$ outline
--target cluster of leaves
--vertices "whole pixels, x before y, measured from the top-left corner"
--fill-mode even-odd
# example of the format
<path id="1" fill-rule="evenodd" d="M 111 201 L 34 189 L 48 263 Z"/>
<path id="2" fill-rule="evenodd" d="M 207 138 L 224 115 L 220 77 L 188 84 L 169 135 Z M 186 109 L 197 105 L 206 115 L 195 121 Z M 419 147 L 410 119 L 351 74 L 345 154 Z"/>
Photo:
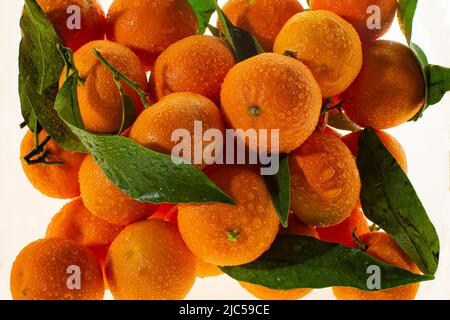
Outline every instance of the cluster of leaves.
<path id="1" fill-rule="evenodd" d="M 42 127 L 63 147 L 71 150 L 90 153 L 109 179 L 129 196 L 140 201 L 156 203 L 194 203 L 217 202 L 235 204 L 233 200 L 210 181 L 203 172 L 187 164 L 175 165 L 170 156 L 152 151 L 120 135 L 121 131 L 134 120 L 132 101 L 123 90 L 121 82 L 125 82 L 137 92 L 145 105 L 146 94 L 134 83 L 118 71 L 97 51 L 92 53 L 111 70 L 123 101 L 123 117 L 122 126 L 117 135 L 102 135 L 86 131 L 80 115 L 76 89 L 81 79 L 74 64 L 71 52 L 63 46 L 52 25 L 34 0 L 26 0 L 21 24 L 23 36 L 20 48 L 19 69 L 19 87 L 24 121 L 33 132 Z M 276 289 L 315 288 L 334 286 L 350 286 L 367 290 L 367 266 L 375 264 L 379 266 L 383 275 L 382 289 L 432 279 L 437 268 L 439 252 L 439 242 L 436 232 L 406 175 L 372 130 L 367 128 L 361 136 L 357 162 L 362 182 L 361 199 L 364 210 L 368 217 L 391 235 L 426 275 L 416 275 L 373 259 L 362 251 L 305 237 L 291 236 L 279 236 L 269 251 L 256 261 L 243 266 L 222 268 L 225 272 L 237 280 L 250 282 Z M 198 33 L 202 34 L 208 28 L 227 41 L 235 53 L 238 60 L 242 61 L 263 51 L 255 38 L 249 33 L 233 25 L 219 7 L 215 0 L 188 0 L 196 13 L 199 23 Z M 287 227 L 290 201 L 289 155 L 281 155 L 280 168 L 277 175 L 265 178 L 281 223 Z M 208 24 L 214 11 L 218 13 L 222 32 Z M 65 82 L 58 92 L 58 81 L 65 64 L 67 69 Z M 408 18 L 404 18 L 406 30 L 410 30 Z M 439 85 L 427 92 L 439 90 Z M 411 13 L 405 12 L 405 17 L 411 17 Z M 353 128 L 350 123 L 345 128 Z"/>

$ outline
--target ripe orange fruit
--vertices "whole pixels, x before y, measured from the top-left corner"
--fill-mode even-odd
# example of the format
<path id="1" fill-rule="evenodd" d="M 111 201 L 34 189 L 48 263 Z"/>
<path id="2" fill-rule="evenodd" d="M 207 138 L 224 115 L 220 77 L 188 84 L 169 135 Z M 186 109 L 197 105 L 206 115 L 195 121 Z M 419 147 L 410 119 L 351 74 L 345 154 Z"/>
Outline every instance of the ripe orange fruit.
<path id="1" fill-rule="evenodd" d="M 93 132 L 104 133 L 113 133 L 119 131 L 121 124 L 123 111 L 122 102 L 118 88 L 114 81 L 112 72 L 94 55 L 93 50 L 97 49 L 105 59 L 111 63 L 114 67 L 133 81 L 137 83 L 142 90 L 148 91 L 147 79 L 143 67 L 138 58 L 131 50 L 118 44 L 105 40 L 89 42 L 74 53 L 74 59 L 75 64 L 84 83 L 79 83 L 77 89 L 79 108 L 82 119 L 86 129 Z M 138 112 L 143 111 L 143 106 L 139 97 L 134 90 L 122 81 L 121 82 L 125 92 L 132 100 Z M 60 86 L 62 86 L 67 71 L 63 70 L 60 81 Z"/>
<path id="2" fill-rule="evenodd" d="M 272 150 L 271 141 L 272 137 L 271 130 L 279 129 L 279 153 L 288 153 L 301 145 L 311 134 L 315 128 L 319 118 L 322 101 L 319 87 L 307 67 L 295 59 L 274 53 L 264 53 L 256 56 L 242 62 L 233 67 L 227 75 L 223 84 L 221 94 L 222 110 L 226 119 L 234 129 L 241 129 L 268 130 L 267 147 L 265 141 L 258 141 L 258 151 Z"/>
<path id="3" fill-rule="evenodd" d="M 125 228 L 113 242 L 108 253 L 106 267 L 106 276 L 111 292 L 115 299 L 126 300 L 176 300 L 183 299 L 194 284 L 196 259 L 185 246 L 175 226 L 163 221 L 155 219 L 152 219 L 133 224 Z"/>
<path id="4" fill-rule="evenodd" d="M 153 67 L 150 81 L 152 90 L 157 98 L 160 99 L 164 96 L 174 92 L 190 92 L 197 93 L 206 97 L 217 103 L 220 101 L 220 90 L 222 82 L 229 71 L 236 63 L 235 57 L 227 43 L 223 40 L 216 37 L 200 35 L 185 38 L 169 46 L 157 59 Z"/>
<path id="5" fill-rule="evenodd" d="M 200 258 L 196 258 L 196 273 L 197 277 L 203 278 L 210 277 L 214 277 L 220 275 L 224 273 L 220 270 L 220 268 L 213 264 L 205 262 L 201 259 Z"/>
<path id="6" fill-rule="evenodd" d="M 137 201 L 131 198 L 113 184 L 106 176 L 98 165 L 94 161 L 91 155 L 88 155 L 83 162 L 79 172 L 79 176 L 81 195 L 84 204 L 91 213 L 101 219 L 113 224 L 120 225 L 127 225 L 145 219 L 151 215 L 158 207 L 157 205 Z"/>
<path id="7" fill-rule="evenodd" d="M 329 242 L 338 243 L 350 247 L 355 247 L 356 245 L 353 236 L 354 230 L 358 237 L 370 232 L 370 230 L 366 219 L 361 209 L 358 207 L 351 212 L 350 216 L 346 218 L 343 222 L 337 225 L 329 227 L 321 228 L 323 227 L 317 227 L 316 230 L 318 233 L 321 240 Z"/>
<path id="8" fill-rule="evenodd" d="M 56 31 L 66 46 L 75 51 L 85 44 L 91 41 L 104 39 L 105 33 L 105 16 L 100 3 L 96 0 L 37 0 L 37 2 L 53 25 Z M 77 6 L 80 11 L 72 10 L 68 11 L 70 6 Z M 73 29 L 68 29 L 68 23 L 73 24 Z M 73 22 L 80 22 L 79 29 Z M 79 14 L 79 20 L 77 18 L 74 14 Z"/>
<path id="9" fill-rule="evenodd" d="M 408 168 L 406 155 L 402 147 L 398 141 L 394 137 L 387 133 L 379 130 L 375 130 L 375 132 L 383 144 L 386 148 L 393 156 L 397 161 L 406 173 Z M 362 131 L 356 131 L 348 134 L 340 139 L 347 145 L 347 146 L 355 157 L 358 155 L 359 141 L 360 136 Z"/>
<path id="10" fill-rule="evenodd" d="M 145 111 L 140 115 L 132 127 L 129 137 L 144 146 L 160 153 L 171 154 L 174 147 L 181 142 L 172 140 L 172 135 L 175 130 L 185 129 L 189 131 L 191 135 L 191 155 L 184 155 L 184 160 L 190 160 L 193 164 L 195 160 L 195 146 L 194 127 L 195 121 L 201 121 L 202 129 L 202 134 L 209 129 L 217 129 L 224 133 L 225 128 L 220 111 L 214 103 L 205 97 L 192 93 L 174 93 L 165 97 Z M 195 164 L 202 169 L 206 166 L 203 161 L 203 156 L 200 163 Z M 203 146 L 203 150 L 212 142 L 199 141 Z"/>
<path id="11" fill-rule="evenodd" d="M 106 30 L 107 38 L 130 48 L 137 54 L 146 68 L 149 69 L 153 64 L 157 57 L 171 44 L 188 36 L 196 34 L 198 23 L 195 13 L 187 0 L 144 0 L 138 1 L 118 0 L 114 0 L 108 12 L 106 24 Z"/>
<path id="12" fill-rule="evenodd" d="M 48 152 L 47 162 L 61 162 L 63 165 L 54 165 L 38 164 L 28 165 L 23 158 L 32 151 L 35 146 L 33 133 L 29 130 L 23 138 L 20 149 L 20 153 L 22 168 L 28 179 L 35 188 L 43 194 L 53 198 L 67 199 L 79 196 L 80 190 L 78 179 L 78 172 L 83 159 L 85 158 L 85 154 L 75 152 L 64 149 L 57 145 L 53 138 L 45 145 L 44 150 Z M 39 143 L 42 143 L 48 135 L 44 130 L 39 133 Z M 30 160 L 35 160 L 42 155 L 37 155 Z"/>
<path id="13" fill-rule="evenodd" d="M 95 256 L 90 250 L 70 240 L 58 238 L 53 238 L 36 241 L 28 245 L 20 252 L 15 261 L 11 270 L 10 285 L 11 293 L 14 300 L 103 300 L 104 290 L 103 274 L 100 265 Z M 76 277 L 79 276 L 79 289 L 71 286 L 77 284 Z"/>
<path id="14" fill-rule="evenodd" d="M 342 141 L 335 136 L 320 132 L 315 132 L 303 145 L 292 153 L 289 160 L 291 175 L 291 208 L 300 220 L 309 225 L 325 227 L 339 224 L 347 218 L 357 203 L 361 186 L 358 169 L 351 153 Z"/>
<path id="15" fill-rule="evenodd" d="M 288 52 L 309 67 L 312 73 L 319 84 L 324 98 L 328 97 L 332 97 L 341 93 L 347 89 L 357 76 L 361 69 L 362 63 L 362 52 L 361 43 L 358 35 L 354 28 L 347 22 L 335 14 L 331 12 L 323 10 L 307 11 L 295 15 L 286 23 L 276 39 L 274 46 L 274 52 L 282 54 Z"/>
<path id="16" fill-rule="evenodd" d="M 361 236 L 360 240 L 368 246 L 366 253 L 371 256 L 385 263 L 400 267 L 414 273 L 420 273 L 419 269 L 390 236 L 383 232 L 372 232 Z M 333 287 L 333 293 L 338 300 L 413 300 L 415 297 L 419 288 L 419 283 L 415 283 L 394 288 L 376 291 L 365 291 L 354 288 L 346 287 Z"/>
<path id="17" fill-rule="evenodd" d="M 425 87 L 423 76 L 418 63 L 410 49 L 402 44 L 391 41 L 377 40 L 365 46 L 364 51 L 363 66 L 361 72 L 355 81 L 342 96 L 344 103 L 343 108 L 352 121 L 363 127 L 371 127 L 375 129 L 385 129 L 397 126 L 411 119 L 420 110 L 424 103 Z"/>
<path id="18" fill-rule="evenodd" d="M 249 283 L 245 282 L 240 282 L 241 286 L 254 296 L 259 299 L 266 300 L 297 300 L 302 298 L 312 292 L 312 289 L 306 288 L 295 289 L 289 290 L 278 290 L 272 289 L 259 285 Z M 307 236 L 311 237 L 318 238 L 318 235 L 314 228 L 304 224 L 299 220 L 292 214 L 290 214 L 289 219 L 288 228 L 285 230 L 281 230 L 282 233 L 301 236 Z"/>
<path id="19" fill-rule="evenodd" d="M 378 39 L 388 31 L 395 17 L 397 6 L 397 0 L 310 0 L 310 5 L 313 10 L 328 10 L 335 13 L 350 23 L 357 31 L 362 41 L 365 42 Z M 380 25 L 369 30 L 368 24 L 370 25 L 374 22 L 373 17 L 379 18 Z M 379 11 L 368 10 L 373 6 L 379 7 Z M 379 12 L 379 17 L 375 15 Z"/>
<path id="20" fill-rule="evenodd" d="M 62 238 L 72 240 L 90 249 L 97 257 L 100 262 L 104 264 L 109 246 L 121 231 L 123 227 L 111 224 L 105 221 L 100 219 L 89 212 L 82 202 L 81 198 L 76 198 L 64 206 L 52 219 L 47 229 L 46 238 Z"/>
<path id="21" fill-rule="evenodd" d="M 247 31 L 254 35 L 265 51 L 272 51 L 274 42 L 276 37 L 279 33 L 285 23 L 295 14 L 304 11 L 298 0 L 255 0 L 251 1 L 245 0 L 229 0 L 222 8 L 226 15 L 234 25 Z"/>
<path id="22" fill-rule="evenodd" d="M 236 200 L 237 205 L 231 205 L 219 203 L 193 204 L 179 204 L 178 223 L 181 234 L 189 249 L 199 258 L 206 262 L 221 266 L 228 266 L 244 264 L 253 261 L 269 248 L 276 236 L 279 224 L 277 216 L 272 204 L 270 194 L 262 177 L 250 170 L 238 167 L 223 167 L 212 172 L 209 177 L 217 186 L 231 197 Z"/>

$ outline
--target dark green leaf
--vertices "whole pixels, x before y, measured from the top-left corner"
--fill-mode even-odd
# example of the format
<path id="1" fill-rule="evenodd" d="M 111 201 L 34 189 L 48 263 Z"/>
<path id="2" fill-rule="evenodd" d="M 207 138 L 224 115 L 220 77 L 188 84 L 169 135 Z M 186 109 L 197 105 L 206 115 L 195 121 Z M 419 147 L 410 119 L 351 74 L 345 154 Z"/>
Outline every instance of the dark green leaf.
<path id="1" fill-rule="evenodd" d="M 290 205 L 290 180 L 289 159 L 289 155 L 281 155 L 280 158 L 279 169 L 277 174 L 271 176 L 267 175 L 264 176 L 266 183 L 271 195 L 274 208 L 275 208 L 280 221 L 284 227 L 288 227 L 288 220 Z"/>
<path id="2" fill-rule="evenodd" d="M 78 73 L 74 72 L 67 78 L 60 90 L 56 98 L 55 103 L 55 108 L 59 114 L 63 119 L 72 119 L 75 126 L 79 128 L 84 129 L 84 123 L 83 123 L 79 109 L 78 101 L 76 93 L 78 82 Z M 70 101 L 70 103 L 67 102 Z"/>
<path id="3" fill-rule="evenodd" d="M 357 163 L 361 178 L 361 201 L 364 212 L 368 218 L 383 229 L 393 237 L 399 245 L 417 265 L 424 274 L 434 274 L 437 270 L 439 258 L 439 242 L 438 235 L 412 185 L 408 178 L 395 159 L 386 148 L 372 129 L 366 129 L 362 132 L 359 142 L 359 148 Z"/>
<path id="4" fill-rule="evenodd" d="M 427 85 L 428 89 L 427 101 L 429 105 L 434 105 L 441 101 L 443 97 L 446 93 L 450 91 L 450 68 L 448 68 L 436 65 L 428 65 L 427 69 L 428 81 Z"/>
<path id="5" fill-rule="evenodd" d="M 264 52 L 261 46 L 253 35 L 246 31 L 234 26 L 224 13 L 219 7 L 216 2 L 216 8 L 219 18 L 222 30 L 225 37 L 229 44 L 235 52 L 236 57 L 238 61 L 242 61 L 259 54 Z"/>
<path id="6" fill-rule="evenodd" d="M 188 0 L 194 11 L 196 15 L 198 22 L 198 28 L 197 33 L 200 34 L 204 34 L 208 25 L 212 15 L 215 11 L 216 9 L 216 5 L 215 0 Z"/>
<path id="7" fill-rule="evenodd" d="M 137 114 L 136 107 L 132 99 L 122 90 L 120 90 L 122 102 L 122 117 L 121 126 L 119 130 L 119 133 L 123 133 L 122 132 L 133 124 L 136 118 Z"/>
<path id="8" fill-rule="evenodd" d="M 351 121 L 346 114 L 342 111 L 337 111 L 339 112 L 329 112 L 328 115 L 328 124 L 333 127 L 340 130 L 353 131 L 357 131 L 361 129 L 358 125 Z"/>
<path id="9" fill-rule="evenodd" d="M 367 284 L 370 274 L 367 270 L 369 266 L 379 266 L 381 273 L 381 290 L 422 281 L 433 280 L 433 276 L 413 274 L 403 269 L 383 263 L 371 257 L 360 250 L 348 248 L 338 244 L 324 242 L 313 238 L 288 235 L 279 235 L 270 249 L 254 262 L 245 265 L 221 268 L 225 273 L 237 280 L 252 283 L 279 290 L 287 290 L 299 288 L 325 288 L 335 286 L 348 286 L 369 291 Z"/>
<path id="10" fill-rule="evenodd" d="M 417 6 L 418 0 L 398 0 L 398 10 L 397 14 L 399 22 L 400 27 L 407 40 L 408 44 L 411 42 L 413 22 Z"/>
<path id="11" fill-rule="evenodd" d="M 73 84 L 74 77 L 67 80 L 57 98 L 59 115 L 64 119 L 71 129 L 81 141 L 108 178 L 127 195 L 139 201 L 155 203 L 194 203 L 217 202 L 235 204 L 233 200 L 210 181 L 204 173 L 191 165 L 184 164 L 176 165 L 170 156 L 161 154 L 148 149 L 129 139 L 121 136 L 93 134 L 78 127 L 77 112 L 72 111 L 78 107 L 76 100 L 76 88 Z M 66 93 L 69 89 L 73 90 L 70 94 Z"/>
<path id="12" fill-rule="evenodd" d="M 64 66 L 63 61 L 57 49 L 57 45 L 63 45 L 50 21 L 46 17 L 38 5 L 35 0 L 25 0 L 25 3 L 20 24 L 22 32 L 22 38 L 19 51 L 19 92 L 21 103 L 22 113 L 27 124 L 34 131 L 37 121 L 62 147 L 76 151 L 83 151 L 84 149 L 82 145 L 77 138 L 70 130 L 66 124 L 60 119 L 53 107 L 58 90 L 58 81 Z"/>

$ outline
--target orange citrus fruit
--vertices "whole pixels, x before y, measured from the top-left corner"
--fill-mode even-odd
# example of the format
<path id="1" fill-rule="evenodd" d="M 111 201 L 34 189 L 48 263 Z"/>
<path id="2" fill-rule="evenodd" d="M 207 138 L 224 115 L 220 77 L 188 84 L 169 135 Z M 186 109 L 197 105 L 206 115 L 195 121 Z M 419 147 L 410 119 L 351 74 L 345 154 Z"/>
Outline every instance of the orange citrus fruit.
<path id="1" fill-rule="evenodd" d="M 292 58 L 272 53 L 261 54 L 239 63 L 230 70 L 222 86 L 221 97 L 223 114 L 230 125 L 235 129 L 241 129 L 245 131 L 251 129 L 261 132 L 260 130 L 267 130 L 267 142 L 258 140 L 258 151 L 268 150 L 273 152 L 288 153 L 301 145 L 311 134 L 315 128 L 319 118 L 321 106 L 321 98 L 320 89 L 308 68 L 300 62 Z M 273 138 L 272 130 L 278 130 L 279 140 L 279 150 L 273 147 L 271 142 Z"/>
<path id="2" fill-rule="evenodd" d="M 133 224 L 125 228 L 113 242 L 108 253 L 106 267 L 106 276 L 111 292 L 115 299 L 126 300 L 176 300 L 183 299 L 194 284 L 195 278 L 196 259 L 186 247 L 174 225 L 157 219 L 152 219 Z"/>
<path id="3" fill-rule="evenodd" d="M 212 172 L 209 176 L 214 183 L 236 201 L 236 205 L 217 203 L 195 204 L 179 204 L 178 223 L 180 232 L 189 249 L 199 258 L 206 262 L 221 266 L 228 266 L 244 264 L 256 259 L 269 248 L 276 236 L 279 224 L 277 216 L 272 204 L 269 192 L 262 177 L 250 170 L 238 167 L 223 167 Z"/>
<path id="4" fill-rule="evenodd" d="M 91 155 L 88 155 L 83 162 L 79 172 L 79 176 L 81 195 L 84 204 L 90 212 L 99 218 L 113 224 L 120 225 L 126 225 L 148 218 L 159 206 L 150 203 L 140 202 L 131 198 L 113 184 L 94 161 Z"/>
<path id="5" fill-rule="evenodd" d="M 105 15 L 100 3 L 96 0 L 37 0 L 37 2 L 53 25 L 56 31 L 66 46 L 75 51 L 85 44 L 91 41 L 104 39 L 105 33 Z M 70 8 L 75 5 L 78 9 Z M 67 28 L 69 24 L 71 29 Z"/>
<path id="6" fill-rule="evenodd" d="M 185 129 L 190 133 L 191 139 L 191 155 L 183 155 L 184 160 L 190 160 L 193 164 L 195 161 L 195 151 L 196 137 L 194 136 L 195 130 L 195 121 L 201 122 L 202 134 L 209 129 L 218 129 L 222 134 L 225 130 L 225 126 L 220 112 L 217 106 L 210 100 L 200 95 L 187 92 L 182 93 L 173 93 L 163 98 L 140 115 L 132 127 L 129 137 L 144 146 L 155 151 L 166 154 L 171 154 L 174 147 L 180 143 L 180 141 L 173 141 L 172 137 L 175 131 Z M 209 146 L 211 142 L 203 141 L 197 141 L 202 147 L 202 152 Z M 201 168 L 206 166 L 203 157 L 197 161 L 196 165 Z"/>
<path id="7" fill-rule="evenodd" d="M 158 58 L 153 66 L 150 80 L 152 90 L 155 96 L 159 99 L 173 92 L 190 92 L 197 93 L 206 97 L 217 103 L 220 101 L 220 89 L 226 75 L 236 62 L 234 54 L 228 45 L 225 41 L 216 37 L 201 35 L 196 35 L 185 38 L 169 46 Z"/>
<path id="8" fill-rule="evenodd" d="M 367 221 L 361 209 L 359 207 L 354 209 L 350 215 L 344 221 L 337 225 L 329 227 L 317 227 L 316 230 L 318 233 L 321 240 L 329 242 L 338 243 L 350 247 L 355 247 L 356 245 L 354 240 L 353 233 L 355 232 L 356 236 L 360 237 L 364 234 L 369 233 L 370 231 Z"/>
<path id="9" fill-rule="evenodd" d="M 149 69 L 153 64 L 157 57 L 171 44 L 188 36 L 195 35 L 197 30 L 198 24 L 196 16 L 192 8 L 187 0 L 142 0 L 138 1 L 118 0 L 114 0 L 108 12 L 106 24 L 106 30 L 107 38 L 130 48 L 137 54 L 146 68 Z"/>
<path id="10" fill-rule="evenodd" d="M 247 31 L 254 35 L 265 51 L 272 51 L 273 45 L 276 37 L 288 19 L 297 13 L 302 12 L 303 8 L 298 0 L 229 0 L 222 8 L 226 15 L 234 25 Z"/>
<path id="11" fill-rule="evenodd" d="M 79 72 L 79 76 L 84 80 L 78 83 L 77 92 L 80 113 L 86 130 L 101 133 L 113 133 L 119 130 L 122 122 L 123 108 L 122 101 L 119 90 L 116 84 L 112 73 L 94 54 L 94 49 L 98 50 L 103 57 L 119 71 L 137 84 L 144 91 L 148 91 L 147 78 L 142 65 L 137 57 L 132 51 L 125 47 L 113 42 L 105 40 L 101 40 L 88 43 L 75 52 L 74 57 L 74 62 Z M 133 88 L 121 81 L 124 91 L 132 100 L 138 113 L 144 109 L 140 98 Z M 67 71 L 63 70 L 60 81 L 60 86 L 62 86 Z"/>
<path id="12" fill-rule="evenodd" d="M 397 161 L 404 171 L 407 172 L 407 159 L 404 150 L 399 142 L 391 135 L 386 132 L 378 130 L 375 130 L 375 132 L 383 144 L 386 148 L 392 155 Z M 359 144 L 359 139 L 362 131 L 357 131 L 349 134 L 341 138 L 341 139 L 347 146 L 356 158 L 358 154 Z"/>
<path id="13" fill-rule="evenodd" d="M 411 50 L 407 47 L 397 42 L 382 40 L 377 40 L 364 47 L 363 67 L 360 74 L 351 86 L 342 96 L 344 103 L 343 108 L 352 121 L 363 127 L 371 127 L 375 129 L 385 129 L 397 126 L 413 118 L 424 104 L 425 86 L 421 69 Z"/>
<path id="14" fill-rule="evenodd" d="M 44 148 L 44 151 L 49 153 L 46 159 L 47 162 L 62 163 L 50 165 L 41 163 L 30 165 L 23 158 L 35 148 L 34 135 L 31 131 L 28 131 L 23 138 L 20 149 L 20 153 L 22 168 L 28 179 L 35 188 L 45 195 L 54 198 L 67 199 L 79 196 L 80 190 L 78 179 L 78 172 L 82 162 L 86 155 L 64 149 L 58 145 L 53 139 L 50 139 Z M 44 130 L 39 133 L 38 140 L 40 144 L 49 136 Z M 35 160 L 43 154 L 41 154 L 31 158 L 31 160 Z"/>
<path id="15" fill-rule="evenodd" d="M 395 17 L 397 6 L 397 0 L 310 0 L 310 5 L 313 10 L 328 10 L 335 13 L 350 23 L 357 31 L 362 41 L 369 41 L 378 39 L 388 31 Z M 379 22 L 379 26 L 375 24 Z"/>
<path id="16" fill-rule="evenodd" d="M 220 270 L 220 268 L 213 264 L 205 262 L 201 259 L 200 258 L 196 258 L 196 271 L 197 277 L 203 278 L 210 277 L 214 277 L 220 275 L 224 273 Z"/>
<path id="17" fill-rule="evenodd" d="M 63 238 L 72 240 L 90 249 L 97 257 L 102 264 L 105 262 L 107 250 L 112 242 L 124 227 L 111 224 L 91 214 L 84 205 L 81 198 L 76 198 L 64 206 L 52 219 L 47 228 L 46 238 Z"/>
<path id="18" fill-rule="evenodd" d="M 361 184 L 356 163 L 351 153 L 342 141 L 335 136 L 315 131 L 303 145 L 292 153 L 289 160 L 291 173 L 291 208 L 301 221 L 309 225 L 326 227 L 338 224 L 345 220 L 351 213 L 358 201 Z"/>
<path id="19" fill-rule="evenodd" d="M 87 248 L 70 240 L 58 238 L 53 238 L 36 241 L 28 245 L 20 252 L 15 261 L 11 270 L 10 285 L 12 297 L 16 300 L 102 300 L 104 295 L 104 287 L 103 276 L 101 267 L 94 254 Z"/>
<path id="20" fill-rule="evenodd" d="M 274 45 L 274 52 L 282 54 L 288 53 L 304 63 L 311 71 L 318 83 L 321 89 L 323 97 L 332 97 L 341 93 L 347 89 L 357 76 L 361 69 L 362 63 L 362 52 L 361 43 L 358 35 L 354 28 L 347 22 L 332 12 L 323 10 L 307 11 L 295 15 L 287 22 L 279 34 Z"/>

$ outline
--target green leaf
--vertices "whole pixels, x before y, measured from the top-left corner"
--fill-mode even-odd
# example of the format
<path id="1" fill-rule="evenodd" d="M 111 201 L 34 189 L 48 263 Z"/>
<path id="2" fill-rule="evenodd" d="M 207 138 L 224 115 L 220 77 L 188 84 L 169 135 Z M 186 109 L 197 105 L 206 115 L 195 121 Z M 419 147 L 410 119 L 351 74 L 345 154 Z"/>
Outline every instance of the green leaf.
<path id="1" fill-rule="evenodd" d="M 450 68 L 448 68 L 436 65 L 428 65 L 427 69 L 428 81 L 427 86 L 428 88 L 427 101 L 429 105 L 434 105 L 441 101 L 445 94 L 450 91 Z"/>
<path id="2" fill-rule="evenodd" d="M 280 158 L 279 169 L 277 174 L 271 176 L 267 175 L 264 176 L 265 181 L 270 193 L 272 198 L 272 202 L 281 223 L 284 227 L 288 227 L 288 220 L 290 205 L 290 178 L 289 159 L 289 155 L 281 155 Z"/>
<path id="3" fill-rule="evenodd" d="M 395 159 L 386 148 L 372 129 L 365 129 L 360 136 L 357 163 L 361 178 L 361 201 L 365 215 L 392 236 L 400 246 L 417 265 L 424 274 L 435 274 L 438 266 L 439 256 L 439 241 L 437 233 L 411 183 L 408 178 Z"/>
<path id="4" fill-rule="evenodd" d="M 407 40 L 408 44 L 410 44 L 412 36 L 412 30 L 415 13 L 417 6 L 418 0 L 398 0 L 398 10 L 397 14 L 399 22 L 400 27 Z"/>
<path id="5" fill-rule="evenodd" d="M 340 130 L 353 131 L 357 131 L 361 129 L 357 124 L 351 121 L 348 117 L 343 111 L 338 111 L 340 112 L 328 112 L 328 125 Z"/>
<path id="6" fill-rule="evenodd" d="M 221 268 L 226 274 L 237 280 L 252 283 L 279 290 L 287 290 L 301 288 L 325 288 L 335 286 L 349 286 L 363 290 L 370 291 L 367 285 L 368 279 L 371 274 L 367 271 L 369 266 L 379 266 L 381 273 L 381 289 L 386 289 L 417 282 L 435 279 L 434 276 L 413 274 L 406 270 L 383 263 L 371 257 L 360 250 L 348 248 L 338 244 L 325 242 L 313 238 L 289 235 L 279 235 L 268 251 L 255 261 L 245 265 Z"/>
<path id="7" fill-rule="evenodd" d="M 191 165 L 184 164 L 176 165 L 170 156 L 158 153 L 144 147 L 130 139 L 121 136 L 93 134 L 78 127 L 77 112 L 73 111 L 78 108 L 76 87 L 74 83 L 77 76 L 68 77 L 57 98 L 57 108 L 61 117 L 81 141 L 105 174 L 115 185 L 125 193 L 138 201 L 156 203 L 194 203 L 219 202 L 231 204 L 236 203 L 232 199 L 211 182 L 204 173 Z"/>
<path id="8" fill-rule="evenodd" d="M 134 110 L 136 111 L 136 106 L 135 108 L 134 103 L 129 96 L 125 94 L 121 81 L 121 80 L 134 90 L 139 96 L 142 104 L 146 110 L 149 106 L 147 100 L 149 94 L 140 88 L 138 83 L 133 81 L 121 72 L 110 63 L 98 50 L 94 48 L 93 53 L 111 72 L 113 76 L 114 81 L 119 91 L 122 101 L 123 111 L 122 124 L 119 133 L 124 129 L 126 129 L 125 125 L 130 124 L 135 120 L 136 112 L 133 115 L 132 111 L 130 109 L 132 103 Z M 134 115 L 134 118 L 129 118 L 133 116 Z"/>
<path id="9" fill-rule="evenodd" d="M 46 130 L 49 135 L 53 137 L 58 144 L 65 148 L 77 151 L 83 151 L 84 149 L 81 143 L 64 122 L 59 117 L 53 107 L 58 90 L 58 81 L 64 66 L 63 61 L 57 48 L 62 42 L 56 33 L 52 24 L 47 18 L 35 0 L 25 0 L 25 3 L 20 24 L 22 32 L 22 38 L 19 50 L 19 93 L 21 102 L 22 114 L 25 121 L 31 130 L 35 129 L 37 122 Z"/>
<path id="10" fill-rule="evenodd" d="M 217 4 L 215 3 L 216 8 L 219 18 L 221 25 L 222 30 L 228 43 L 234 51 L 238 61 L 242 61 L 259 54 L 264 52 L 261 46 L 258 42 L 255 37 L 248 32 L 233 25 L 231 22 Z"/>
<path id="11" fill-rule="evenodd" d="M 412 121 L 416 121 L 420 119 L 429 106 L 434 105 L 440 102 L 446 93 L 450 91 L 450 69 L 445 67 L 429 64 L 426 56 L 424 52 L 417 44 L 411 43 L 410 47 L 418 62 L 422 71 L 423 76 L 425 83 L 425 99 L 424 104 L 420 111 L 410 120 Z"/>
<path id="12" fill-rule="evenodd" d="M 136 106 L 130 96 L 129 96 L 123 91 L 123 87 L 119 91 L 121 96 L 122 104 L 122 119 L 120 129 L 119 128 L 119 133 L 121 133 L 133 124 L 137 116 Z"/>
<path id="13" fill-rule="evenodd" d="M 84 129 L 84 125 L 79 109 L 78 101 L 76 91 L 77 93 L 78 77 L 78 73 L 74 72 L 67 78 L 60 90 L 56 98 L 54 107 L 59 114 L 61 118 L 66 119 L 73 119 L 73 124 L 79 128 Z"/>
<path id="14" fill-rule="evenodd" d="M 215 0 L 188 0 L 194 11 L 196 15 L 198 22 L 198 27 L 197 34 L 204 34 L 208 25 L 212 15 L 216 10 L 216 4 Z"/>

